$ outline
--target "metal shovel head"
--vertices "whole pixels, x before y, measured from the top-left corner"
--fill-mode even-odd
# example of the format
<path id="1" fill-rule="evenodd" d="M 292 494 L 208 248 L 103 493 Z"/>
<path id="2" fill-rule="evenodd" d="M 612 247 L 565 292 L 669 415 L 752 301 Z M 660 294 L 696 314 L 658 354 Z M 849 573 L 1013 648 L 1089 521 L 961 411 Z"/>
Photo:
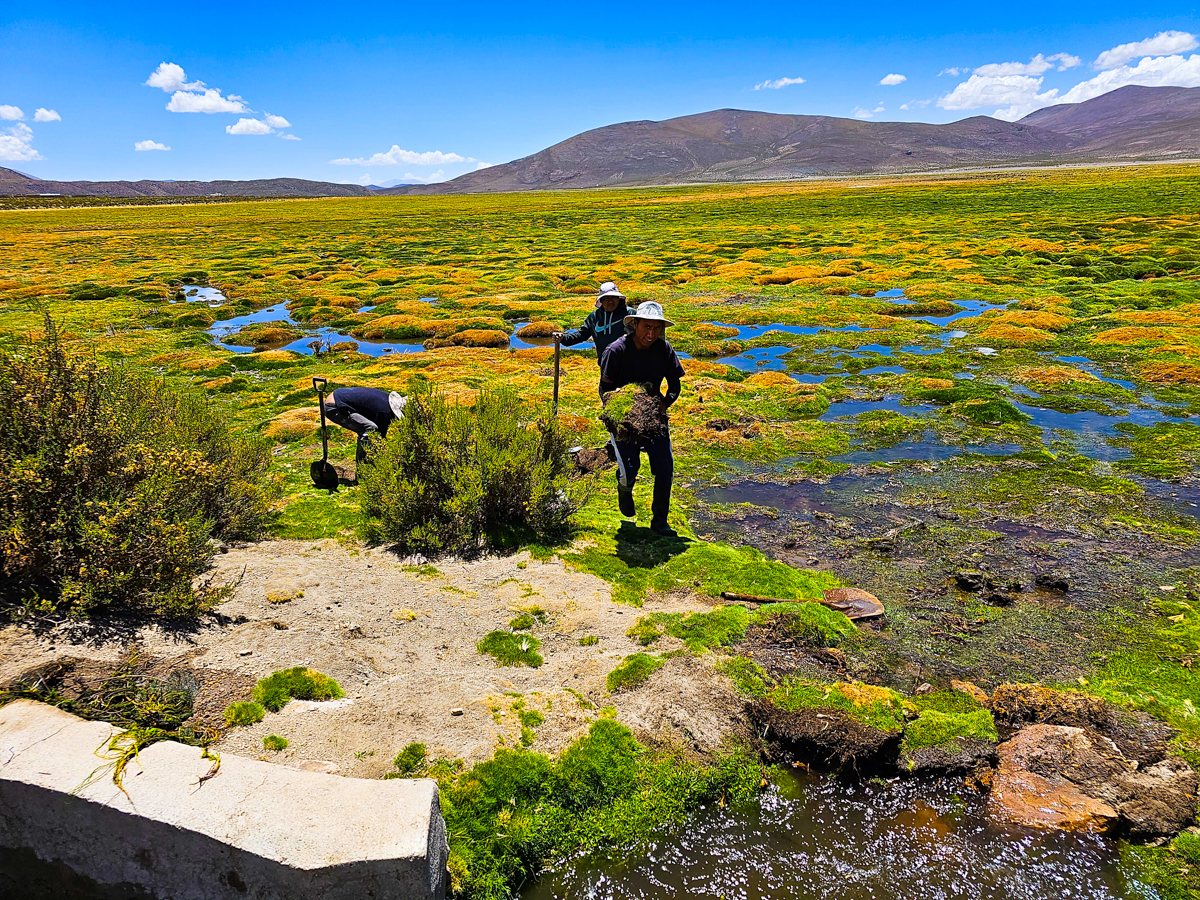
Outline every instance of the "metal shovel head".
<path id="1" fill-rule="evenodd" d="M 333 465 L 323 458 L 310 464 L 310 477 L 316 487 L 329 490 L 335 490 L 339 483 L 338 473 Z"/>

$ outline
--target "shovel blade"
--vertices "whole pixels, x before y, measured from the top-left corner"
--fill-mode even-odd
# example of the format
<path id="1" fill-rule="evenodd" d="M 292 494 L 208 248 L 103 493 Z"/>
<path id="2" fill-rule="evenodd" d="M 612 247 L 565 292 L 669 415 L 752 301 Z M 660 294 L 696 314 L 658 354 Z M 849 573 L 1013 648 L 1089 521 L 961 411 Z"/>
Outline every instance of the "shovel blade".
<path id="1" fill-rule="evenodd" d="M 326 460 L 319 460 L 310 463 L 310 477 L 316 487 L 332 491 L 337 489 L 339 482 L 338 474 L 334 466 Z"/>

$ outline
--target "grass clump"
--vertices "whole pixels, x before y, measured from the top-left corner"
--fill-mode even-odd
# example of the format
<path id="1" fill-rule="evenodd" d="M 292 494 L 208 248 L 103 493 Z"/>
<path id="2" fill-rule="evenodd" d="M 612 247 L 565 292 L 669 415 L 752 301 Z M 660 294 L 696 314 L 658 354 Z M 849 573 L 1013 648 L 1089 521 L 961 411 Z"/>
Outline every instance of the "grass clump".
<path id="1" fill-rule="evenodd" d="M 781 709 L 793 711 L 814 708 L 829 708 L 843 712 L 862 724 L 892 732 L 902 731 L 907 719 L 906 712 L 912 708 L 911 704 L 894 691 L 857 682 L 842 682 L 826 685 L 798 679 L 788 679 L 769 692 L 768 697 L 774 705 Z"/>
<path id="2" fill-rule="evenodd" d="M 277 671 L 257 683 L 253 695 L 253 700 L 272 712 L 278 712 L 291 699 L 322 701 L 345 697 L 344 691 L 335 680 L 321 673 L 303 666 L 289 669 Z"/>
<path id="3" fill-rule="evenodd" d="M 918 711 L 935 711 L 945 714 L 968 714 L 984 708 L 978 701 L 969 694 L 955 690 L 943 690 L 933 692 L 915 697 L 911 702 Z"/>
<path id="4" fill-rule="evenodd" d="M 716 667 L 718 671 L 730 678 L 737 690 L 742 694 L 759 697 L 766 695 L 773 682 L 762 667 L 751 659 L 745 657 L 733 656 L 720 661 Z"/>
<path id="5" fill-rule="evenodd" d="M 409 777 L 425 769 L 427 761 L 427 752 L 425 743 L 413 742 L 404 747 L 392 761 L 396 771 L 385 777 L 398 778 Z"/>
<path id="6" fill-rule="evenodd" d="M 581 646 L 595 646 L 599 641 L 599 637 L 595 635 L 587 635 L 578 639 L 578 644 Z"/>
<path id="7" fill-rule="evenodd" d="M 271 734 L 263 738 L 263 749 L 277 752 L 286 749 L 289 744 L 288 740 L 282 736 Z"/>
<path id="8" fill-rule="evenodd" d="M 607 678 L 607 688 L 610 693 L 616 693 L 634 688 L 645 682 L 656 671 L 664 665 L 662 659 L 643 653 L 636 653 L 625 658 L 623 662 L 610 673 Z"/>
<path id="9" fill-rule="evenodd" d="M 133 609 L 166 616 L 194 616 L 218 602 L 226 592 L 193 582 L 208 566 L 215 552 L 210 541 L 258 537 L 266 529 L 273 492 L 267 478 L 269 446 L 260 440 L 232 436 L 222 415 L 197 394 L 124 367 L 108 367 L 65 346 L 48 318 L 43 341 L 0 354 L 0 390 L 10 406 L 0 436 L 0 469 L 6 473 L 6 490 L 0 493 L 0 603 L 18 616 L 51 614 L 83 617 L 105 607 Z"/>
<path id="10" fill-rule="evenodd" d="M 556 417 L 534 419 L 512 393 L 502 391 L 481 390 L 473 407 L 455 405 L 423 385 L 410 395 L 404 417 L 394 423 L 372 459 L 372 465 L 363 467 L 360 475 L 362 508 L 368 540 L 393 544 L 407 552 L 473 554 L 487 548 L 509 548 L 528 541 L 555 542 L 568 535 L 584 490 L 567 482 L 573 466 L 569 456 L 567 437 Z"/>
<path id="11" fill-rule="evenodd" d="M 917 719 L 907 725 L 902 742 L 901 753 L 909 753 L 927 747 L 944 747 L 953 752 L 959 748 L 957 740 L 961 738 L 972 738 L 993 742 L 999 740 L 992 713 L 986 709 L 980 708 L 968 713 L 944 713 L 932 708 L 922 711 Z"/>
<path id="12" fill-rule="evenodd" d="M 754 613 L 741 606 L 724 606 L 702 613 L 657 613 L 641 617 L 627 632 L 627 636 L 634 638 L 643 646 L 648 646 L 666 634 L 683 641 L 689 650 L 696 652 L 736 643 L 742 639 L 750 625 L 765 623 L 773 619 L 781 620 L 787 628 L 814 647 L 837 646 L 855 638 L 858 633 L 852 622 L 842 613 L 817 603 L 804 602 L 772 605 Z"/>
<path id="13" fill-rule="evenodd" d="M 513 631 L 526 630 L 533 628 L 537 623 L 537 619 L 528 613 L 522 613 L 509 621 L 509 626 Z"/>
<path id="14" fill-rule="evenodd" d="M 477 642 L 477 652 L 489 654 L 498 660 L 500 665 L 506 666 L 525 665 L 536 668 L 542 664 L 543 659 L 537 652 L 540 646 L 540 640 L 530 635 L 518 635 L 504 631 L 492 631 Z"/>
<path id="15" fill-rule="evenodd" d="M 228 705 L 224 711 L 224 717 L 227 724 L 231 726 L 243 726 L 257 723 L 263 719 L 265 715 L 264 706 L 257 702 L 239 701 Z"/>
<path id="16" fill-rule="evenodd" d="M 650 751 L 638 744 L 627 728 L 610 719 L 599 719 L 555 761 L 525 749 L 500 749 L 493 759 L 465 771 L 461 763 L 435 762 L 428 773 L 436 778 L 450 840 L 450 895 L 481 900 L 507 900 L 535 878 L 544 867 L 603 847 L 632 851 L 666 828 L 679 827 L 698 806 L 724 798 L 727 803 L 749 798 L 761 783 L 761 769 L 751 753 L 733 754 L 705 767 L 671 753 Z"/>
<path id="17" fill-rule="evenodd" d="M 852 643 L 859 638 L 859 632 L 853 623 L 845 614 L 815 602 L 775 604 L 760 609 L 753 618 L 754 624 L 766 624 L 774 619 L 781 623 L 787 630 L 810 646 L 819 647 L 837 647 Z"/>

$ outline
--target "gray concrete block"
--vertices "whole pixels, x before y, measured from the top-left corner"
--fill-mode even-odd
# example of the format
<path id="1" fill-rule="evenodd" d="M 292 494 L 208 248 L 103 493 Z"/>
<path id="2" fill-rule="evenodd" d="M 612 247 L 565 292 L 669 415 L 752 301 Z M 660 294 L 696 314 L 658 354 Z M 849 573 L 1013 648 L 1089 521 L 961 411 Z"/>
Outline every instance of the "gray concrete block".
<path id="1" fill-rule="evenodd" d="M 45 862 L 64 866 L 100 885 L 131 885 L 151 897 L 175 900 L 368 900 L 403 900 L 444 897 L 447 845 L 436 785 L 431 779 L 372 781 L 309 772 L 222 754 L 217 775 L 206 779 L 214 764 L 196 748 L 168 741 L 151 745 L 127 768 L 122 789 L 113 783 L 111 755 L 105 749 L 118 730 L 104 723 L 86 721 L 43 704 L 22 700 L 0 707 L 0 847 L 32 852 Z"/>

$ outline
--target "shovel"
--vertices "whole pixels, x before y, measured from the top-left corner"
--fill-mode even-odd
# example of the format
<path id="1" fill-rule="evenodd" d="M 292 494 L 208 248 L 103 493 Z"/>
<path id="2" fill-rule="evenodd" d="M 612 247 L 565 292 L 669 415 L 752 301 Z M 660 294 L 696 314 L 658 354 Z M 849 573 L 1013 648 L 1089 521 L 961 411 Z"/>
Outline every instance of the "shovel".
<path id="1" fill-rule="evenodd" d="M 313 377 L 313 386 L 318 394 L 321 425 L 322 457 L 319 461 L 315 461 L 310 464 L 310 477 L 316 487 L 332 492 L 337 489 L 339 481 L 338 475 L 334 466 L 328 462 L 328 450 L 327 429 L 324 410 L 324 397 L 327 384 L 327 379 L 319 377 Z"/>

